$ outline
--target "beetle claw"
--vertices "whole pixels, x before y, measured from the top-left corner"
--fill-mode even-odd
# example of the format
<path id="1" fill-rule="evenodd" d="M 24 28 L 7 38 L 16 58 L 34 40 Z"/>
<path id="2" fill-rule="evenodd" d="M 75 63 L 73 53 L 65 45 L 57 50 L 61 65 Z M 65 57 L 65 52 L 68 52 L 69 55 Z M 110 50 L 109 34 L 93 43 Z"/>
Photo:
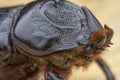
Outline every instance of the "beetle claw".
<path id="1" fill-rule="evenodd" d="M 109 43 L 112 45 L 113 45 L 113 43 Z"/>

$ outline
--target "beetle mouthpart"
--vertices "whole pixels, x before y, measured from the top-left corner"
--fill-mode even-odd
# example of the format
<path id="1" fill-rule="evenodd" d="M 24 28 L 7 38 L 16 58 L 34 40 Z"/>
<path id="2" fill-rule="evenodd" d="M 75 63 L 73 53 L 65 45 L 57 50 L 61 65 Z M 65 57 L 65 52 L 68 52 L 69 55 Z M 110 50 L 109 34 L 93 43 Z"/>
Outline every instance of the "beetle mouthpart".
<path id="1" fill-rule="evenodd" d="M 112 47 L 110 45 L 106 45 L 108 47 Z"/>
<path id="2" fill-rule="evenodd" d="M 82 58 L 89 62 L 92 62 L 92 58 L 84 54 L 80 56 L 82 57 Z"/>

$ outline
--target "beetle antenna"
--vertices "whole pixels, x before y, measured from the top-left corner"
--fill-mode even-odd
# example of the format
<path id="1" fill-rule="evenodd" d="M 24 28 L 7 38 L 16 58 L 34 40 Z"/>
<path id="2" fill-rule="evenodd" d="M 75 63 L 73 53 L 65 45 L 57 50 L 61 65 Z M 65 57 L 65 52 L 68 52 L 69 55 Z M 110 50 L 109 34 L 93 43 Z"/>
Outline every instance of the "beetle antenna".
<path id="1" fill-rule="evenodd" d="M 103 59 L 101 57 L 97 58 L 96 63 L 97 61 L 97 63 L 101 68 L 104 72 L 106 76 L 107 80 L 115 80 L 115 78 L 110 69 Z"/>

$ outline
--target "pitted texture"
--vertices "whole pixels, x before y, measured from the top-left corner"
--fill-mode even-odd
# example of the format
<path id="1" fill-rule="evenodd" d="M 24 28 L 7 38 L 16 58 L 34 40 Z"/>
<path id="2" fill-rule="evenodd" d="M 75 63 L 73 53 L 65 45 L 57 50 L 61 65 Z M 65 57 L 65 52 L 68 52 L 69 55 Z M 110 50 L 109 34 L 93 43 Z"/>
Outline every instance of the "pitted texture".
<path id="1" fill-rule="evenodd" d="M 88 26 L 88 22 L 85 14 L 81 8 L 81 7 L 74 5 L 74 4 L 67 1 L 64 1 L 62 5 L 60 5 L 57 9 L 54 5 L 54 1 L 47 1 L 46 3 L 42 3 L 40 2 L 33 6 L 27 13 L 20 15 L 20 20 L 18 20 L 15 26 L 15 33 L 14 33 L 18 42 L 15 41 L 17 45 L 25 51 L 31 54 L 40 56 L 55 52 L 56 51 L 66 50 L 74 48 L 78 46 L 78 43 L 82 44 L 86 44 L 88 43 L 91 32 Z M 26 44 L 29 43 L 28 45 Z M 39 4 L 41 5 L 38 5 Z M 97 26 L 96 27 L 97 29 Z M 23 43 L 24 42 L 26 43 Z"/>
<path id="2" fill-rule="evenodd" d="M 58 8 L 56 8 L 51 4 L 55 4 L 51 2 L 48 2 L 46 3 L 42 6 L 40 10 L 35 10 L 32 15 L 32 28 L 33 34 L 35 39 L 37 38 L 37 40 L 35 40 L 33 41 L 38 41 L 38 39 L 39 37 L 39 42 L 36 42 L 38 44 L 37 47 L 40 48 L 39 44 L 38 43 L 42 44 L 40 43 L 44 38 L 44 42 L 46 40 L 51 40 L 49 44 L 48 45 L 52 44 L 50 45 L 52 46 L 48 49 L 51 51 L 52 50 L 62 49 L 61 50 L 66 48 L 67 49 L 71 47 L 72 49 L 73 45 L 75 47 L 77 45 L 75 39 L 81 28 L 81 20 L 86 18 L 85 17 L 85 16 L 80 8 L 76 6 L 70 5 L 72 3 L 66 3 Z"/>
<path id="3" fill-rule="evenodd" d="M 5 32 L 9 32 L 10 31 L 10 27 L 12 23 L 12 16 L 9 9 L 0 9 L 0 33 Z"/>
<path id="4" fill-rule="evenodd" d="M 57 25 L 60 25 L 62 27 L 68 26 L 69 28 L 76 27 L 77 24 L 80 26 L 81 19 L 85 19 L 85 16 L 81 9 L 75 6 L 71 5 L 71 3 L 64 3 L 64 5 L 62 5 L 58 8 L 56 8 L 52 5 L 48 5 L 46 9 L 45 11 L 44 9 L 44 13 L 45 15 L 49 20 Z M 45 7 L 47 5 L 46 3 Z"/>

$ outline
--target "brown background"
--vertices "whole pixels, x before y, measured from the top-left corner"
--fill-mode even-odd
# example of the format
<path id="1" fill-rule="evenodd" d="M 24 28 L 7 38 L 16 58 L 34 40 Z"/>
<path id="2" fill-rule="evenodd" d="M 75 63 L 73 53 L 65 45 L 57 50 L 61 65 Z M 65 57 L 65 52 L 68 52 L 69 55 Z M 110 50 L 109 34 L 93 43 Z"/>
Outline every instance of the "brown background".
<path id="1" fill-rule="evenodd" d="M 80 6 L 84 6 L 83 5 L 88 7 L 94 14 L 102 24 L 102 25 L 107 24 L 111 27 L 113 28 L 115 33 L 112 41 L 114 44 L 113 46 L 106 51 L 105 51 L 103 55 L 102 55 L 106 61 L 108 63 L 116 78 L 116 80 L 120 80 L 120 53 L 119 55 L 120 47 L 120 0 L 69 0 Z M 97 63 L 92 63 L 88 70 L 87 71 L 82 69 L 83 68 L 77 68 L 79 69 L 74 68 L 72 73 L 71 76 L 70 80 L 105 80 L 105 77 L 100 69 L 96 64 Z M 25 4 L 33 0 L 0 0 L 0 7 L 9 6 L 11 6 L 21 4 Z"/>

